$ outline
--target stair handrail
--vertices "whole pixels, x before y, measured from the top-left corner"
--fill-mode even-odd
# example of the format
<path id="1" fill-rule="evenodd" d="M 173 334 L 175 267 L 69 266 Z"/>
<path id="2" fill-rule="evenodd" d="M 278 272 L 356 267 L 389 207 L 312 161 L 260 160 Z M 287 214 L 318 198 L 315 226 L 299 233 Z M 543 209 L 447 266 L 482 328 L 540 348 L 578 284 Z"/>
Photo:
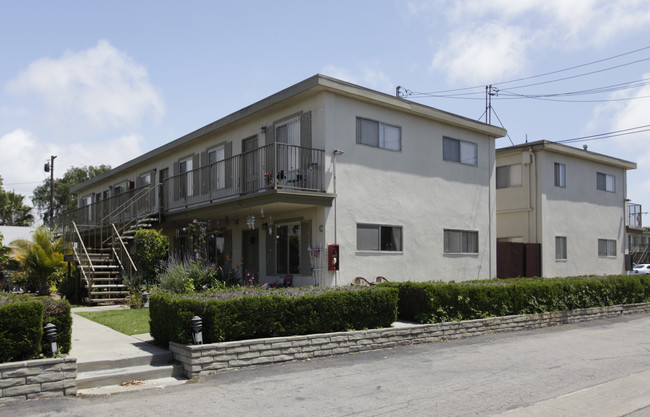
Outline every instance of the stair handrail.
<path id="1" fill-rule="evenodd" d="M 156 188 L 151 185 L 149 185 L 139 191 L 133 196 L 117 207 L 101 219 L 100 224 L 104 224 L 109 222 L 114 223 L 109 219 L 112 219 L 116 213 L 124 212 L 129 207 L 133 205 L 141 199 Z"/>
<path id="2" fill-rule="evenodd" d="M 87 284 L 90 283 L 89 277 L 87 276 L 84 268 L 78 268 L 78 270 L 80 270 L 83 277 L 83 278 Z M 72 251 L 73 249 L 74 256 L 76 257 L 77 261 L 80 261 L 80 258 L 78 252 L 77 254 L 77 249 L 73 246 Z"/>
<path id="3" fill-rule="evenodd" d="M 128 264 L 133 272 L 137 274 L 137 268 L 134 263 L 127 249 L 125 244 L 116 227 L 113 223 L 111 225 L 114 233 L 113 234 L 114 238 L 116 237 L 120 245 L 121 245 L 122 253 L 126 254 L 126 258 L 128 259 Z M 122 269 L 122 270 L 126 270 L 125 269 L 122 262 L 122 256 L 118 256 L 113 246 L 113 250 Z M 132 274 L 128 273 L 130 279 Z"/>
<path id="4" fill-rule="evenodd" d="M 73 221 L 72 220 L 72 224 L 74 228 L 77 239 L 80 244 L 87 261 L 93 273 L 95 272 L 95 268 L 89 255 L 86 248 L 82 238 L 75 222 Z M 81 260 L 78 255 L 77 256 L 81 265 Z M 78 253 L 76 251 L 75 249 L 75 253 Z"/>

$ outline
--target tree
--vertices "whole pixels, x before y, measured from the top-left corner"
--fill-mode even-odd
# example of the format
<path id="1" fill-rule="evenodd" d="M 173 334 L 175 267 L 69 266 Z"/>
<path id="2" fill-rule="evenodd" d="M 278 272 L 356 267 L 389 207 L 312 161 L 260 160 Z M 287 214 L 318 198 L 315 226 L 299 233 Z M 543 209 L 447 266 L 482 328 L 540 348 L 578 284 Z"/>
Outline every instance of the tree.
<path id="1" fill-rule="evenodd" d="M 85 182 L 111 169 L 109 165 L 103 165 L 96 166 L 70 167 L 62 177 L 54 180 L 54 217 L 78 207 L 78 197 L 70 192 L 71 188 L 77 185 Z M 34 189 L 32 201 L 39 214 L 43 218 L 44 223 L 49 224 L 51 197 L 51 179 L 45 179 L 42 184 Z"/>
<path id="2" fill-rule="evenodd" d="M 34 219 L 31 213 L 31 208 L 23 203 L 24 196 L 11 191 L 2 190 L 2 177 L 0 177 L 0 225 L 7 226 L 28 226 L 32 224 Z"/>
<path id="3" fill-rule="evenodd" d="M 64 259 L 64 241 L 62 237 L 55 237 L 53 232 L 45 226 L 40 226 L 33 232 L 31 241 L 20 239 L 13 241 L 10 246 L 13 248 L 11 256 L 19 263 L 24 282 L 30 290 L 34 290 L 38 291 L 39 295 L 48 295 L 51 284 L 63 275 L 67 265 Z"/>

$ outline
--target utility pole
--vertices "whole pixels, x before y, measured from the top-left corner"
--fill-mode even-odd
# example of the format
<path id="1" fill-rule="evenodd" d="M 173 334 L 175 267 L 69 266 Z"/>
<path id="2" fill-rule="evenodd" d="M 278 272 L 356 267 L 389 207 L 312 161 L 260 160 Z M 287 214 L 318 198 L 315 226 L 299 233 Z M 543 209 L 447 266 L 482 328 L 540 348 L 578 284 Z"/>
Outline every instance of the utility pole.
<path id="1" fill-rule="evenodd" d="M 486 108 L 485 112 L 486 116 L 486 122 L 487 124 L 491 124 L 491 100 L 492 96 L 497 95 L 498 91 L 498 89 L 497 88 L 492 86 L 493 85 L 486 85 L 485 90 L 486 88 L 486 93 L 485 97 L 486 103 Z"/>
<path id="2" fill-rule="evenodd" d="M 49 219 L 50 225 L 50 229 L 54 229 L 54 224 L 53 220 L 54 214 L 54 160 L 57 156 L 52 155 L 49 166 L 46 163 L 46 173 L 49 169 L 51 176 L 51 185 L 50 208 L 50 214 Z"/>

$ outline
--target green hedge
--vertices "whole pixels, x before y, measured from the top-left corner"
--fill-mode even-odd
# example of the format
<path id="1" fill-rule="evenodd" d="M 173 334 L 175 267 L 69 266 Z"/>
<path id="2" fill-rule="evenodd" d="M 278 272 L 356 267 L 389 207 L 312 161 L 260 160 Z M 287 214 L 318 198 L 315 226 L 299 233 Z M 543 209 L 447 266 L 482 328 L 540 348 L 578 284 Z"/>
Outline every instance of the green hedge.
<path id="1" fill-rule="evenodd" d="M 602 306 L 645 302 L 650 300 L 650 276 L 617 276 L 598 279 L 578 278 L 563 278 L 553 279 L 531 278 L 507 280 L 477 281 L 454 283 L 431 282 L 423 283 L 415 283 L 411 282 L 382 284 L 384 287 L 399 288 L 399 300 L 398 315 L 400 319 L 426 323 L 474 319 L 487 317 L 560 311 Z"/>
<path id="2" fill-rule="evenodd" d="M 43 335 L 43 304 L 37 301 L 3 300 L 3 304 L 0 307 L 0 363 L 14 361 L 20 361 L 34 358 L 41 352 L 41 342 Z"/>
<path id="3" fill-rule="evenodd" d="M 52 323 L 56 326 L 57 332 L 56 342 L 60 353 L 64 354 L 69 353 L 71 348 L 72 334 L 72 323 L 71 308 L 69 302 L 65 300 L 54 300 L 49 297 L 38 297 L 36 300 L 42 303 L 44 307 L 43 318 L 43 323 L 44 327 L 48 323 Z M 51 346 L 49 342 L 43 338 L 42 347 L 42 353 L 46 356 L 51 356 Z"/>
<path id="4" fill-rule="evenodd" d="M 164 293 L 155 293 L 150 297 L 151 334 L 158 345 L 165 346 L 170 341 L 185 343 L 191 343 L 192 339 L 190 328 L 191 318 L 196 315 L 202 318 L 204 343 L 282 336 L 332 332 L 373 328 L 388 327 L 396 320 L 397 314 L 398 290 L 391 288 L 371 288 L 356 290 L 330 290 L 318 295 L 289 296 L 267 291 L 255 291 L 249 294 L 227 299 L 214 299 L 197 296 L 172 295 Z"/>
<path id="5" fill-rule="evenodd" d="M 0 297 L 0 362 L 14 361 L 32 359 L 38 357 L 41 353 L 45 356 L 51 356 L 51 345 L 44 337 L 43 328 L 47 323 L 54 323 L 57 329 L 56 341 L 60 353 L 68 353 L 71 347 L 72 319 L 70 305 L 66 300 L 54 300 L 49 297 L 32 297 L 21 295 L 5 294 Z"/>

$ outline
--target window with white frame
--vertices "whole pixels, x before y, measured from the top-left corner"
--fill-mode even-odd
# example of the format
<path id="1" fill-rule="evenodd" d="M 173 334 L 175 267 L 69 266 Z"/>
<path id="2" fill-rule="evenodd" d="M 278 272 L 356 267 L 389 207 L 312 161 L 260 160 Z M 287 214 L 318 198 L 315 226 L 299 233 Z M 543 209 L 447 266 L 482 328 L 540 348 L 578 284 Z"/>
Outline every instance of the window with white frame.
<path id="1" fill-rule="evenodd" d="M 598 239 L 598 257 L 616 257 L 616 240 L 606 239 Z"/>
<path id="2" fill-rule="evenodd" d="M 597 189 L 610 192 L 615 192 L 615 176 L 608 174 L 597 172 Z"/>
<path id="3" fill-rule="evenodd" d="M 478 163 L 478 148 L 476 143 L 455 139 L 447 137 L 443 137 L 443 160 L 457 162 L 464 164 L 476 166 Z"/>
<path id="4" fill-rule="evenodd" d="M 521 164 L 515 164 L 502 166 L 496 168 L 496 188 L 500 188 L 519 187 L 522 185 L 522 175 Z"/>
<path id="5" fill-rule="evenodd" d="M 225 188 L 225 145 L 221 145 L 208 151 L 208 163 L 210 172 L 212 187 L 218 189 Z"/>
<path id="6" fill-rule="evenodd" d="M 471 253 L 473 254 L 478 253 L 478 231 L 472 231 L 462 230 L 444 229 L 444 253 Z"/>
<path id="7" fill-rule="evenodd" d="M 192 196 L 193 192 L 193 176 L 191 172 L 193 169 L 193 157 L 188 158 L 180 161 L 179 164 L 179 171 L 180 177 L 179 179 L 181 187 L 181 197 L 187 197 Z"/>
<path id="8" fill-rule="evenodd" d="M 280 225 L 276 226 L 276 270 L 277 274 L 300 274 L 301 270 L 300 265 L 300 238 L 301 234 L 300 223 L 292 223 L 294 224 Z"/>
<path id="9" fill-rule="evenodd" d="M 554 166 L 554 185 L 557 187 L 565 188 L 566 186 L 566 165 L 561 163 L 555 163 Z"/>
<path id="10" fill-rule="evenodd" d="M 402 226 L 391 226 L 371 224 L 357 224 L 357 250 L 374 251 L 395 251 L 400 252 L 403 250 L 402 241 Z"/>
<path id="11" fill-rule="evenodd" d="M 143 174 L 138 177 L 138 185 L 139 187 L 143 187 L 151 184 L 151 174 L 152 173 L 148 172 L 144 174 Z"/>
<path id="12" fill-rule="evenodd" d="M 368 119 L 357 117 L 356 122 L 356 143 L 396 151 L 401 151 L 401 127 L 388 124 Z"/>
<path id="13" fill-rule="evenodd" d="M 555 239 L 555 259 L 558 260 L 566 260 L 567 258 L 567 238 L 564 236 L 556 236 Z"/>

